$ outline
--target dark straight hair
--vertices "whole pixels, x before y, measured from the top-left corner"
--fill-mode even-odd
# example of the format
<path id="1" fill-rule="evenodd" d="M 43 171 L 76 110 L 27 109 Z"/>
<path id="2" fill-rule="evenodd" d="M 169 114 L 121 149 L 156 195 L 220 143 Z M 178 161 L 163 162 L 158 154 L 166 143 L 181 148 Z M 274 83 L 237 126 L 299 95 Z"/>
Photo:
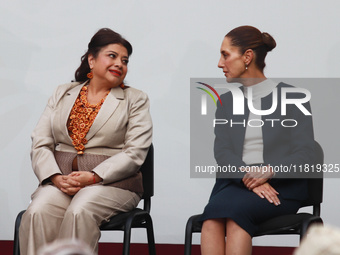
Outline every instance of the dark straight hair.
<path id="1" fill-rule="evenodd" d="M 88 49 L 86 53 L 81 57 L 81 63 L 75 73 L 75 81 L 84 82 L 89 79 L 87 78 L 87 74 L 91 71 L 88 62 L 88 57 L 91 53 L 91 55 L 96 58 L 100 50 L 104 47 L 110 44 L 119 44 L 123 46 L 127 49 L 128 55 L 129 57 L 132 53 L 132 47 L 130 43 L 119 34 L 108 28 L 101 28 L 92 38 L 88 45 Z"/>
<path id="2" fill-rule="evenodd" d="M 243 54 L 246 50 L 251 49 L 255 52 L 255 63 L 258 68 L 262 71 L 266 65 L 265 60 L 267 53 L 276 47 L 276 43 L 273 37 L 269 34 L 265 32 L 262 32 L 256 28 L 251 26 L 240 26 L 230 31 L 226 36 L 231 39 L 232 45 L 239 48 L 241 54 Z"/>

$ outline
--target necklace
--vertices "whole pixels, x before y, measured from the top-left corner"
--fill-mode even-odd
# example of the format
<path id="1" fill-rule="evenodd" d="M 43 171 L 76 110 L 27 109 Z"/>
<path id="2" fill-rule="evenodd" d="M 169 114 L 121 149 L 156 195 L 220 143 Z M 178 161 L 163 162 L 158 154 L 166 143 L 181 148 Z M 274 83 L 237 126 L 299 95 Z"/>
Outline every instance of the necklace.
<path id="1" fill-rule="evenodd" d="M 109 90 L 103 99 L 102 97 L 100 102 L 96 104 L 90 104 L 87 100 L 88 90 L 87 86 L 83 86 L 79 95 L 75 102 L 70 114 L 68 128 L 69 134 L 73 142 L 72 143 L 76 150 L 78 154 L 84 154 L 85 145 L 89 141 L 85 138 L 97 115 L 109 92 Z"/>

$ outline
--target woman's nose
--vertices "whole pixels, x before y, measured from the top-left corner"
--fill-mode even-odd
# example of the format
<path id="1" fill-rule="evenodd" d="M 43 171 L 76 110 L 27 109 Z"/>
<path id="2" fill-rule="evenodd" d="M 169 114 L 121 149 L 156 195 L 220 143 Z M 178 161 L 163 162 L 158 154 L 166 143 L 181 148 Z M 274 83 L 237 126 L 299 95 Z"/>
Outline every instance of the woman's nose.
<path id="1" fill-rule="evenodd" d="M 122 65 L 122 61 L 119 59 L 115 59 L 115 61 L 114 66 L 119 67 L 123 66 Z"/>
<path id="2" fill-rule="evenodd" d="M 223 62 L 222 57 L 219 59 L 218 66 L 219 68 L 223 68 L 224 64 L 223 66 Z"/>

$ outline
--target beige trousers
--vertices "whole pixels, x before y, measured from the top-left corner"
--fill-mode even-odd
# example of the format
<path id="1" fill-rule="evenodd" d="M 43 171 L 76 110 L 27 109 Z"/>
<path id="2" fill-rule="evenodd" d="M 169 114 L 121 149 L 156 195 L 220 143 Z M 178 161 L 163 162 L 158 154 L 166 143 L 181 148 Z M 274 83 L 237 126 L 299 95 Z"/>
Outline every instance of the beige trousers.
<path id="1" fill-rule="evenodd" d="M 99 225 L 117 213 L 131 210 L 138 205 L 140 198 L 136 193 L 114 187 L 99 184 L 91 185 L 81 189 L 76 195 L 72 197 L 65 194 L 53 185 L 48 184 L 39 187 L 32 195 L 32 201 L 27 210 L 23 215 L 19 231 L 20 249 L 21 255 L 36 255 L 39 248 L 45 244 L 60 239 L 77 239 L 83 241 L 89 245 L 96 254 L 98 251 L 98 243 L 100 236 Z"/>

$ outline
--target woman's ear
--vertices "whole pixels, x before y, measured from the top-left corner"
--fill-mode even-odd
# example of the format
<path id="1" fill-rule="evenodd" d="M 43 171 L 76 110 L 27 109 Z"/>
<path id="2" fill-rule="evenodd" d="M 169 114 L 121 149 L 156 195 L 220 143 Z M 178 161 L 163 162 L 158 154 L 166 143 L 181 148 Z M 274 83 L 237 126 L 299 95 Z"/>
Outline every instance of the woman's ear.
<path id="1" fill-rule="evenodd" d="M 89 54 L 88 57 L 88 63 L 91 70 L 93 67 L 95 58 L 94 57 L 92 54 Z"/>
<path id="2" fill-rule="evenodd" d="M 254 58 L 254 53 L 252 49 L 248 49 L 244 52 L 243 56 L 246 67 L 247 65 L 248 67 L 253 60 Z"/>

